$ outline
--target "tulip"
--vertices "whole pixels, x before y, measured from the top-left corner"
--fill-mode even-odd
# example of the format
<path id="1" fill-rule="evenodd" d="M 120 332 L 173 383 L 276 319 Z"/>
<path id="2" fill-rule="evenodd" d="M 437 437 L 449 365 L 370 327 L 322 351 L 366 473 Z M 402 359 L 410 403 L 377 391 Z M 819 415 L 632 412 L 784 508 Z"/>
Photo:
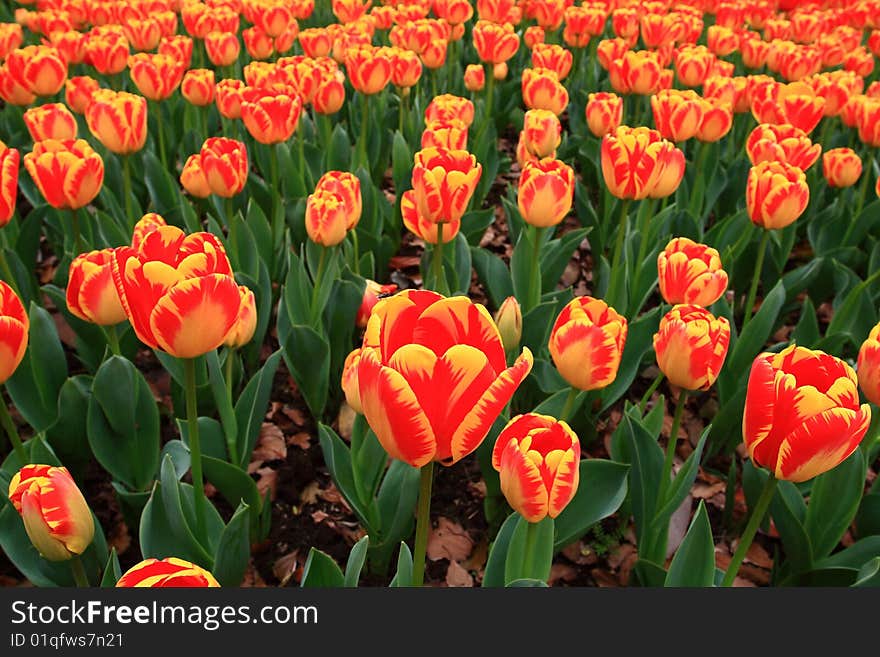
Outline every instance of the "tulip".
<path id="1" fill-rule="evenodd" d="M 142 149 L 146 142 L 147 130 L 147 103 L 144 97 L 126 92 L 118 92 L 106 89 L 95 92 L 86 112 L 86 121 L 91 132 L 109 151 L 121 155 L 128 155 Z"/>
<path id="2" fill-rule="evenodd" d="M 522 311 L 519 303 L 514 296 L 509 296 L 502 303 L 495 314 L 494 319 L 498 328 L 506 352 L 514 352 L 518 351 L 520 345 L 522 334 Z"/>
<path id="3" fill-rule="evenodd" d="M 558 160 L 547 158 L 534 163 L 527 163 L 520 176 L 518 191 L 518 208 L 526 223 L 541 228 L 558 225 L 565 217 L 572 207 L 574 187 L 574 171 L 570 166 Z"/>
<path id="4" fill-rule="evenodd" d="M 586 295 L 574 299 L 565 306 L 556 319 L 550 335 L 549 346 L 551 357 L 561 376 L 574 388 L 581 390 L 601 389 L 612 383 L 616 377 L 626 339 L 628 327 L 627 320 L 603 301 Z"/>
<path id="5" fill-rule="evenodd" d="M 623 99 L 613 93 L 600 92 L 589 94 L 585 112 L 586 120 L 591 133 L 597 137 L 603 137 L 608 134 L 615 132 L 620 125 L 623 113 Z"/>
<path id="6" fill-rule="evenodd" d="M 134 587 L 165 588 L 179 587 L 184 588 L 219 587 L 219 584 L 210 572 L 191 562 L 174 557 L 169 557 L 161 560 L 154 558 L 146 559 L 133 566 L 117 581 L 116 586 L 125 588 Z"/>
<path id="7" fill-rule="evenodd" d="M 674 57 L 676 72 L 681 83 L 687 87 L 696 87 L 702 85 L 707 77 L 715 57 L 705 46 L 688 45 L 681 48 Z"/>
<path id="8" fill-rule="evenodd" d="M 67 80 L 65 84 L 65 101 L 67 105 L 74 112 L 78 114 L 84 114 L 88 106 L 91 102 L 93 95 L 100 87 L 99 83 L 94 79 L 88 76 L 77 76 Z"/>
<path id="9" fill-rule="evenodd" d="M 499 24 L 481 20 L 475 24 L 472 32 L 474 45 L 481 62 L 492 64 L 507 62 L 518 50 L 520 40 L 511 23 Z"/>
<path id="10" fill-rule="evenodd" d="M 449 121 L 434 121 L 427 123 L 421 138 L 421 149 L 432 148 L 441 148 L 449 150 L 463 150 L 467 149 L 468 129 L 462 121 L 456 119 Z"/>
<path id="11" fill-rule="evenodd" d="M 804 131 L 789 124 L 760 124 L 752 131 L 746 141 L 746 150 L 749 158 L 753 165 L 766 161 L 774 161 L 783 162 L 799 168 L 806 172 L 818 159 L 822 149 L 820 143 L 813 144 L 808 136 Z"/>
<path id="12" fill-rule="evenodd" d="M 163 217 L 157 213 L 151 212 L 144 215 L 138 220 L 133 229 L 131 244 L 132 248 L 137 249 L 147 234 L 151 233 L 161 226 L 168 225 Z"/>
<path id="13" fill-rule="evenodd" d="M 201 154 L 192 154 L 187 159 L 181 171 L 180 180 L 181 184 L 188 193 L 197 198 L 207 198 L 212 193 L 202 165 Z"/>
<path id="14" fill-rule="evenodd" d="M 344 75 L 339 71 L 322 76 L 316 90 L 313 100 L 313 108 L 319 114 L 327 115 L 334 114 L 340 110 L 344 102 L 345 98 Z"/>
<path id="15" fill-rule="evenodd" d="M 867 337 L 860 347 L 857 362 L 857 373 L 859 386 L 868 400 L 875 405 L 880 405 L 880 323 L 872 328 Z"/>
<path id="16" fill-rule="evenodd" d="M 14 215 L 16 206 L 18 187 L 20 152 L 16 149 L 8 147 L 0 140 L 0 228 L 8 224 Z"/>
<path id="17" fill-rule="evenodd" d="M 392 66 L 391 73 L 391 81 L 398 89 L 409 89 L 417 84 L 422 74 L 422 63 L 417 54 L 407 50 L 395 49 L 394 53 L 391 59 Z"/>
<path id="18" fill-rule="evenodd" d="M 656 93 L 660 88 L 661 66 L 657 55 L 652 51 L 631 51 L 627 50 L 619 59 L 612 60 L 608 68 L 612 86 L 617 93 L 627 94 L 650 95 Z"/>
<path id="19" fill-rule="evenodd" d="M 415 155 L 412 182 L 419 213 L 427 219 L 440 223 L 445 223 L 460 220 L 465 211 L 482 173 L 482 166 L 476 162 L 476 158 L 466 151 L 430 148 L 418 151 Z"/>
<path id="20" fill-rule="evenodd" d="M 566 422 L 544 415 L 529 413 L 512 418 L 500 433 L 493 448 L 492 461 L 493 468 L 499 472 L 501 489 L 512 509 L 530 523 L 537 523 L 547 517 L 556 518 L 573 498 L 578 488 L 579 477 L 580 444 L 578 438 Z"/>
<path id="21" fill-rule="evenodd" d="M 524 123 L 523 134 L 525 141 L 525 148 L 534 156 L 539 159 L 554 156 L 555 152 L 561 141 L 562 126 L 555 114 L 547 110 L 534 109 L 526 112 L 524 116 Z"/>
<path id="22" fill-rule="evenodd" d="M 106 33 L 101 35 L 90 34 L 86 42 L 86 63 L 91 64 L 101 75 L 116 75 L 126 68 L 130 54 L 128 40 L 121 34 Z"/>
<path id="23" fill-rule="evenodd" d="M 459 119 L 469 126 L 473 123 L 475 110 L 474 105 L 470 100 L 450 94 L 444 94 L 439 96 L 435 96 L 429 104 L 425 111 L 425 121 Z"/>
<path id="24" fill-rule="evenodd" d="M 47 202 L 54 208 L 75 210 L 88 204 L 96 197 L 102 186 L 104 175 L 104 165 L 102 159 L 89 145 L 85 140 L 58 140 L 51 139 L 35 143 L 32 151 L 24 156 L 25 167 Z"/>
<path id="25" fill-rule="evenodd" d="M 435 245 L 440 241 L 447 243 L 453 240 L 459 232 L 461 224 L 460 219 L 447 223 L 437 223 L 425 217 L 419 213 L 414 190 L 408 190 L 402 193 L 401 202 L 401 212 L 403 223 L 408 230 L 427 243 Z"/>
<path id="26" fill-rule="evenodd" d="M 365 95 L 371 95 L 381 92 L 387 85 L 391 79 L 392 71 L 392 59 L 382 48 L 362 47 L 350 50 L 347 54 L 346 68 L 350 81 L 355 90 Z"/>
<path id="27" fill-rule="evenodd" d="M 799 168 L 783 162 L 765 161 L 752 167 L 748 175 L 746 193 L 746 205 L 749 216 L 753 223 L 767 229 L 781 229 L 793 223 L 804 211 L 809 201 L 809 190 L 804 172 Z"/>
<path id="28" fill-rule="evenodd" d="M 156 102 L 164 100 L 169 97 L 181 83 L 185 70 L 183 64 L 170 55 L 157 54 L 153 55 L 141 52 L 130 57 L 129 62 L 129 74 L 141 94 L 149 100 Z"/>
<path id="29" fill-rule="evenodd" d="M 241 109 L 242 97 L 246 86 L 243 81 L 235 79 L 222 79 L 215 86 L 215 99 L 218 110 L 222 117 L 233 120 L 241 118 Z"/>
<path id="30" fill-rule="evenodd" d="M 859 110 L 856 115 L 859 138 L 863 143 L 875 148 L 880 147 L 880 98 L 874 98 L 868 97 L 862 102 Z"/>
<path id="31" fill-rule="evenodd" d="M 280 143 L 290 139 L 297 127 L 302 107 L 302 102 L 292 89 L 276 92 L 258 88 L 248 88 L 243 94 L 241 106 L 241 117 L 247 130 L 258 143 L 269 145 Z"/>
<path id="32" fill-rule="evenodd" d="M 615 131 L 606 135 L 603 139 L 601 149 L 601 161 L 603 177 L 609 190 L 614 196 L 624 199 L 642 199 L 648 197 L 657 185 L 665 169 L 665 160 L 661 156 L 665 149 L 664 141 L 658 132 L 645 127 L 631 128 L 627 126 L 621 126 Z"/>
<path id="33" fill-rule="evenodd" d="M 55 48 L 67 64 L 69 69 L 71 65 L 83 63 L 85 58 L 85 46 L 88 39 L 87 35 L 75 30 L 66 30 L 49 32 L 48 37 L 48 44 Z"/>
<path id="34" fill-rule="evenodd" d="M 246 148 L 244 143 L 236 140 L 220 137 L 213 137 L 205 140 L 200 151 L 200 164 L 211 192 L 224 198 L 229 198 L 236 195 L 242 191 L 247 180 L 248 174 L 248 164 Z"/>
<path id="35" fill-rule="evenodd" d="M 606 39 L 599 42 L 596 48 L 596 53 L 600 64 L 605 70 L 610 72 L 613 62 L 619 59 L 623 59 L 625 54 L 630 48 L 630 44 L 622 38 Z"/>
<path id="36" fill-rule="evenodd" d="M 532 69 L 528 68 L 523 71 L 522 78 L 522 91 L 523 101 L 528 109 L 543 109 L 551 111 L 558 116 L 565 110 L 569 102 L 568 92 L 560 82 L 556 73 L 548 69 Z"/>
<path id="37" fill-rule="evenodd" d="M 719 374 L 727 353 L 730 337 L 729 321 L 725 317 L 716 318 L 701 306 L 690 304 L 678 304 L 665 314 L 653 339 L 653 343 L 659 368 L 671 383 L 688 391 L 707 390 L 713 385 Z M 674 439 L 677 434 L 677 426 L 670 436 Z"/>
<path id="38" fill-rule="evenodd" d="M 2 65 L 0 68 L 0 98 L 7 104 L 24 107 L 33 104 L 37 97 L 32 93 L 10 73 L 8 66 Z"/>
<path id="39" fill-rule="evenodd" d="M 348 404 L 356 413 L 364 413 L 360 399 L 358 373 L 358 367 L 360 359 L 361 348 L 356 348 L 348 354 L 344 362 L 343 371 L 340 382 Z"/>
<path id="40" fill-rule="evenodd" d="M 112 272 L 113 248 L 107 248 L 83 253 L 74 258 L 70 265 L 66 299 L 68 310 L 81 320 L 103 326 L 112 326 L 125 320 L 126 316 L 113 281 Z"/>
<path id="41" fill-rule="evenodd" d="M 380 284 L 370 279 L 366 279 L 366 284 L 362 301 L 357 313 L 355 323 L 357 327 L 362 329 L 366 328 L 372 310 L 381 297 L 392 294 L 397 291 L 397 284 Z"/>
<path id="42" fill-rule="evenodd" d="M 703 118 L 704 106 L 696 92 L 689 90 L 684 91 L 674 90 L 663 90 L 652 96 L 651 101 L 655 125 L 662 136 L 674 142 L 680 142 L 689 139 L 695 135 L 699 129 Z"/>
<path id="43" fill-rule="evenodd" d="M 718 250 L 683 237 L 672 239 L 658 256 L 658 282 L 661 295 L 667 304 L 690 304 L 707 307 L 715 303 L 725 292 L 728 282 L 728 274 L 723 270 Z"/>
<path id="44" fill-rule="evenodd" d="M 254 60 L 266 60 L 270 58 L 274 51 L 274 41 L 269 35 L 258 27 L 255 26 L 242 31 L 242 38 L 249 56 Z"/>
<path id="45" fill-rule="evenodd" d="M 856 152 L 849 148 L 836 148 L 825 152 L 822 159 L 823 173 L 830 187 L 842 188 L 854 185 L 862 173 L 862 161 Z"/>
<path id="46" fill-rule="evenodd" d="M 301 30 L 298 36 L 299 42 L 306 56 L 313 58 L 323 57 L 328 55 L 332 47 L 332 40 L 326 28 L 319 27 Z"/>
<path id="47" fill-rule="evenodd" d="M 0 280 L 0 384 L 5 383 L 13 374 L 21 362 L 27 349 L 28 343 L 29 319 L 20 299 L 12 287 L 4 281 Z M 13 439 L 14 446 L 21 442 L 16 432 Z"/>
<path id="48" fill-rule="evenodd" d="M 210 69 L 189 69 L 184 75 L 181 85 L 181 94 L 192 105 L 201 107 L 209 105 L 214 102 L 215 92 L 215 80 L 214 71 Z"/>
<path id="49" fill-rule="evenodd" d="M 537 45 L 545 42 L 546 37 L 544 29 L 539 26 L 534 25 L 526 28 L 525 32 L 523 34 L 523 41 L 528 49 L 530 50 Z M 568 45 L 573 45 L 569 43 Z"/>
<path id="50" fill-rule="evenodd" d="M 21 515 L 27 535 L 41 556 L 50 561 L 66 561 L 79 556 L 88 548 L 94 538 L 94 520 L 84 497 L 66 468 L 39 464 L 27 464 L 14 474 L 9 484 L 8 497 L 16 511 Z"/>
<path id="51" fill-rule="evenodd" d="M 229 32 L 213 31 L 206 35 L 204 42 L 205 48 L 208 58 L 214 66 L 225 67 L 231 66 L 238 59 L 240 52 L 240 43 L 236 34 Z"/>
<path id="52" fill-rule="evenodd" d="M 533 68 L 545 68 L 554 71 L 560 80 L 564 80 L 567 76 L 572 68 L 573 58 L 571 51 L 555 44 L 538 44 L 532 49 L 531 62 Z"/>
<path id="53" fill-rule="evenodd" d="M 190 67 L 193 49 L 193 39 L 185 35 L 175 34 L 168 37 L 163 37 L 159 44 L 157 52 L 161 54 L 171 55 L 187 69 Z"/>
<path id="54" fill-rule="evenodd" d="M 732 104 L 715 98 L 702 99 L 703 109 L 703 116 L 695 136 L 700 142 L 707 143 L 717 142 L 729 132 L 733 124 L 733 109 Z"/>
<path id="55" fill-rule="evenodd" d="M 136 51 L 141 52 L 151 51 L 157 47 L 162 35 L 158 21 L 149 18 L 144 20 L 138 19 L 129 19 L 122 24 L 123 32 L 131 45 Z"/>
<path id="56" fill-rule="evenodd" d="M 750 456 L 756 464 L 768 468 L 776 478 L 796 482 L 803 482 L 834 468 L 853 453 L 868 429 L 871 413 L 868 404 L 859 405 L 856 374 L 845 361 L 821 352 L 791 345 L 779 353 L 765 353 L 758 356 L 753 363 L 748 382 L 743 420 L 743 438 Z"/>
<path id="57" fill-rule="evenodd" d="M 17 82 L 31 93 L 37 96 L 53 96 L 59 92 L 64 85 L 68 73 L 66 61 L 54 47 L 42 45 L 31 45 L 23 48 L 15 49 L 7 55 L 5 64 L 10 74 Z"/>
<path id="58" fill-rule="evenodd" d="M 464 85 L 467 90 L 473 92 L 479 92 L 485 87 L 485 70 L 483 66 L 478 64 L 470 64 L 466 66 L 464 73 Z"/>
<path id="59" fill-rule="evenodd" d="M 306 231 L 310 239 L 317 244 L 324 247 L 330 247 L 335 246 L 343 241 L 347 233 L 346 209 L 344 200 L 337 194 L 327 191 L 317 191 L 308 197 L 306 206 L 305 223 Z"/>
<path id="60" fill-rule="evenodd" d="M 0 25 L 0 60 L 4 60 L 10 52 L 20 47 L 23 41 L 23 33 L 22 26 L 15 23 L 4 23 Z"/>
<path id="61" fill-rule="evenodd" d="M 316 185 L 316 191 L 324 191 L 338 195 L 343 201 L 346 214 L 346 230 L 351 230 L 355 228 L 360 219 L 362 211 L 362 202 L 360 180 L 353 173 L 338 171 L 328 171 L 321 176 Z"/>
<path id="62" fill-rule="evenodd" d="M 240 298 L 240 305 L 237 319 L 223 341 L 223 345 L 231 349 L 237 349 L 243 347 L 251 341 L 256 330 L 257 322 L 257 311 L 254 293 L 246 286 L 240 284 L 239 288 Z M 233 354 L 228 354 L 226 358 L 231 359 Z M 227 378 L 232 375 L 229 371 Z M 227 364 L 231 367 L 231 361 Z"/>

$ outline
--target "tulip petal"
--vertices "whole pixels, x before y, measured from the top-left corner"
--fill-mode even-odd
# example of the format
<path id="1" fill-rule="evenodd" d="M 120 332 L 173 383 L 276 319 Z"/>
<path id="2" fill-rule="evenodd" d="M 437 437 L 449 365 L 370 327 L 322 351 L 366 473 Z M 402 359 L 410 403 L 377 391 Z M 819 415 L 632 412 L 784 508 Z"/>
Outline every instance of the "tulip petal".
<path id="1" fill-rule="evenodd" d="M 579 451 L 572 448 L 565 451 L 558 464 L 553 482 L 549 489 L 549 498 L 548 515 L 553 518 L 557 517 L 571 500 L 576 492 L 579 484 Z"/>
<path id="2" fill-rule="evenodd" d="M 515 438 L 511 438 L 510 443 L 502 450 L 501 463 L 501 489 L 510 506 L 517 511 L 529 522 L 536 522 L 541 520 L 548 514 L 548 502 L 549 496 L 537 464 L 519 449 Z"/>
<path id="3" fill-rule="evenodd" d="M 1 316 L 0 321 L 0 384 L 5 383 L 18 367 L 26 351 L 28 343 L 28 329 L 24 323 L 10 316 Z"/>

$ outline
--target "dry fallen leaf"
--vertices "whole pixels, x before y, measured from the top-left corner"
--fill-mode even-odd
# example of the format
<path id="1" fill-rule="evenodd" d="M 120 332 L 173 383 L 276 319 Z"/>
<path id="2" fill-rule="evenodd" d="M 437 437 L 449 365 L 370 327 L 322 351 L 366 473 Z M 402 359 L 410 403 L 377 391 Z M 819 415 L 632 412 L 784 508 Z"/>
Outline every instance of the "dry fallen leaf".
<path id="1" fill-rule="evenodd" d="M 301 505 L 316 504 L 320 490 L 320 485 L 317 480 L 313 480 L 301 491 L 299 499 Z"/>
<path id="2" fill-rule="evenodd" d="M 461 564 L 456 561 L 451 561 L 447 570 L 445 581 L 449 587 L 474 587 L 474 578 Z"/>
<path id="3" fill-rule="evenodd" d="M 256 485 L 261 497 L 265 497 L 267 490 L 269 493 L 269 499 L 274 500 L 276 495 L 278 476 L 278 471 L 270 467 L 264 467 L 256 470 L 258 477 L 256 481 Z"/>
<path id="4" fill-rule="evenodd" d="M 259 463 L 276 460 L 284 460 L 287 456 L 287 448 L 282 431 L 273 423 L 264 422 L 262 424 L 256 445 L 252 455 L 252 461 Z"/>
<path id="5" fill-rule="evenodd" d="M 287 582 L 292 578 L 297 582 L 301 578 L 302 568 L 304 564 L 299 555 L 299 551 L 295 551 L 279 558 L 273 565 L 273 573 L 280 582 L 280 586 L 286 586 Z M 295 577 L 298 571 L 299 576 Z"/>
<path id="6" fill-rule="evenodd" d="M 554 563 L 551 568 L 550 576 L 548 582 L 549 586 L 554 586 L 558 581 L 567 582 L 572 581 L 577 578 L 577 570 L 568 564 Z"/>
<path id="7" fill-rule="evenodd" d="M 287 441 L 289 445 L 292 445 L 304 450 L 308 450 L 311 446 L 311 436 L 305 432 L 299 432 L 289 437 Z"/>
<path id="8" fill-rule="evenodd" d="M 433 528 L 429 536 L 426 550 L 428 558 L 434 561 L 445 557 L 451 561 L 465 561 L 469 556 L 473 548 L 473 541 L 461 525 L 441 516 L 437 523 L 437 527 Z"/>
<path id="9" fill-rule="evenodd" d="M 323 522 L 329 517 L 328 514 L 321 510 L 317 510 L 310 514 L 312 519 L 316 524 L 320 524 Z"/>

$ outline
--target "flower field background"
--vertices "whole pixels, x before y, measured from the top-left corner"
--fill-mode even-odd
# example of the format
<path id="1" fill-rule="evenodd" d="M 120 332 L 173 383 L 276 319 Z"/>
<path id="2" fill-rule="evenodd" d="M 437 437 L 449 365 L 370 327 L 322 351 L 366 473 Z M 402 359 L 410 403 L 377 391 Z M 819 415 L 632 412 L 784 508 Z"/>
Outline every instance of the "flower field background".
<path id="1" fill-rule="evenodd" d="M 419 0 L 383 3 L 367 0 L 20 0 L 0 6 L 0 376 L 2 388 L 0 579 L 5 585 L 68 586 L 870 586 L 880 584 L 880 161 L 880 1 Z"/>

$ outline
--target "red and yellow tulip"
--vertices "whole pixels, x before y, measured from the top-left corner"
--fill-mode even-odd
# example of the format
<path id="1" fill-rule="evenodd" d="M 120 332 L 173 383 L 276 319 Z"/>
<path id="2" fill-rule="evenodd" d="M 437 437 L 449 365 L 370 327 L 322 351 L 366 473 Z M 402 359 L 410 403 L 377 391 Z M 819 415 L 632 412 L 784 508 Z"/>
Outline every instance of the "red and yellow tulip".
<path id="1" fill-rule="evenodd" d="M 761 124 L 752 130 L 746 142 L 746 151 L 752 164 L 756 164 L 766 161 L 777 161 L 796 166 L 804 171 L 808 170 L 818 159 L 823 148 L 819 143 L 813 144 L 808 135 L 804 131 L 789 124 Z"/>
<path id="2" fill-rule="evenodd" d="M 546 158 L 541 160 L 526 163 L 520 175 L 518 190 L 518 208 L 524 220 L 531 225 L 543 228 L 559 224 L 572 208 L 574 189 L 574 172 L 572 168 L 560 160 Z"/>
<path id="3" fill-rule="evenodd" d="M 880 324 L 876 324 L 871 330 L 859 349 L 857 363 L 857 374 L 859 386 L 867 399 L 875 405 L 880 405 Z"/>
<path id="4" fill-rule="evenodd" d="M 620 125 L 623 113 L 623 99 L 615 94 L 606 92 L 589 93 L 585 114 L 588 127 L 593 135 L 597 137 L 603 137 L 608 134 L 615 132 Z"/>
<path id="5" fill-rule="evenodd" d="M 126 316 L 113 280 L 112 272 L 113 248 L 108 248 L 80 254 L 70 264 L 66 299 L 68 310 L 75 316 L 85 321 L 103 326 L 114 325 L 126 320 Z"/>
<path id="6" fill-rule="evenodd" d="M 161 560 L 154 558 L 146 559 L 133 566 L 120 577 L 115 587 L 128 588 L 140 587 L 147 588 L 186 588 L 219 587 L 219 584 L 210 572 L 191 562 L 174 557 L 169 557 Z"/>
<path id="7" fill-rule="evenodd" d="M 20 299 L 10 285 L 0 279 L 0 384 L 4 383 L 12 376 L 24 357 L 28 344 L 29 318 Z"/>
<path id="8" fill-rule="evenodd" d="M 56 209 L 78 209 L 90 203 L 100 191 L 104 177 L 104 164 L 101 158 L 85 140 L 58 140 L 51 139 L 35 143 L 32 151 L 24 156 L 24 165 L 47 202 Z"/>
<path id="9" fill-rule="evenodd" d="M 34 142 L 47 139 L 66 140 L 74 140 L 77 136 L 77 125 L 75 117 L 65 105 L 60 103 L 49 103 L 30 108 L 24 112 L 23 118 L 26 126 Z"/>
<path id="10" fill-rule="evenodd" d="M 746 205 L 749 216 L 753 223 L 766 229 L 781 229 L 793 223 L 805 210 L 809 200 L 809 190 L 804 172 L 799 168 L 782 162 L 764 161 L 752 167 L 747 178 L 746 193 Z"/>
<path id="11" fill-rule="evenodd" d="M 684 237 L 679 237 L 671 240 L 658 256 L 658 282 L 661 295 L 666 302 L 672 304 L 692 304 L 707 307 L 716 302 L 725 292 L 728 282 L 728 276 L 722 267 L 720 256 L 717 250 Z"/>
<path id="12" fill-rule="evenodd" d="M 730 325 L 725 317 L 716 318 L 702 306 L 690 304 L 680 304 L 675 306 L 661 319 L 658 331 L 653 338 L 653 344 L 659 368 L 672 384 L 688 390 L 708 390 L 714 383 L 720 372 L 727 354 L 730 338 Z"/>
<path id="13" fill-rule="evenodd" d="M 250 87 L 243 92 L 241 106 L 241 118 L 247 130 L 257 142 L 268 145 L 280 143 L 290 139 L 297 127 L 302 109 L 302 101 L 292 88 L 279 88 L 277 86 L 272 89 L 257 87 Z"/>
<path id="14" fill-rule="evenodd" d="M 446 223 L 460 220 L 465 211 L 482 173 L 482 167 L 473 155 L 463 150 L 450 150 L 439 148 L 429 148 L 418 151 L 415 155 L 412 181 L 415 199 L 420 216 L 436 223 Z"/>
<path id="15" fill-rule="evenodd" d="M 109 151 L 121 155 L 127 155 L 141 150 L 145 146 L 147 135 L 147 102 L 144 97 L 126 92 L 117 92 L 106 88 L 94 93 L 86 112 L 86 121 L 91 132 Z"/>
<path id="16" fill-rule="evenodd" d="M 129 73 L 132 80 L 141 94 L 149 100 L 158 102 L 167 99 L 180 86 L 185 70 L 184 65 L 177 59 L 170 55 L 139 52 L 129 58 Z"/>
<path id="17" fill-rule="evenodd" d="M 205 140 L 199 153 L 200 159 L 198 163 L 203 172 L 208 185 L 212 193 L 225 198 L 235 196 L 243 190 L 248 178 L 248 163 L 246 147 L 243 142 L 223 137 L 213 137 Z"/>
<path id="18" fill-rule="evenodd" d="M 39 97 L 53 96 L 59 92 L 63 87 L 68 74 L 67 63 L 58 51 L 53 47 L 45 45 L 32 45 L 13 50 L 6 56 L 5 67 L 16 82 L 29 92 Z"/>
<path id="19" fill-rule="evenodd" d="M 823 155 L 822 162 L 823 174 L 830 187 L 843 188 L 854 185 L 862 174 L 862 161 L 856 152 L 849 148 L 836 148 L 826 151 Z"/>

